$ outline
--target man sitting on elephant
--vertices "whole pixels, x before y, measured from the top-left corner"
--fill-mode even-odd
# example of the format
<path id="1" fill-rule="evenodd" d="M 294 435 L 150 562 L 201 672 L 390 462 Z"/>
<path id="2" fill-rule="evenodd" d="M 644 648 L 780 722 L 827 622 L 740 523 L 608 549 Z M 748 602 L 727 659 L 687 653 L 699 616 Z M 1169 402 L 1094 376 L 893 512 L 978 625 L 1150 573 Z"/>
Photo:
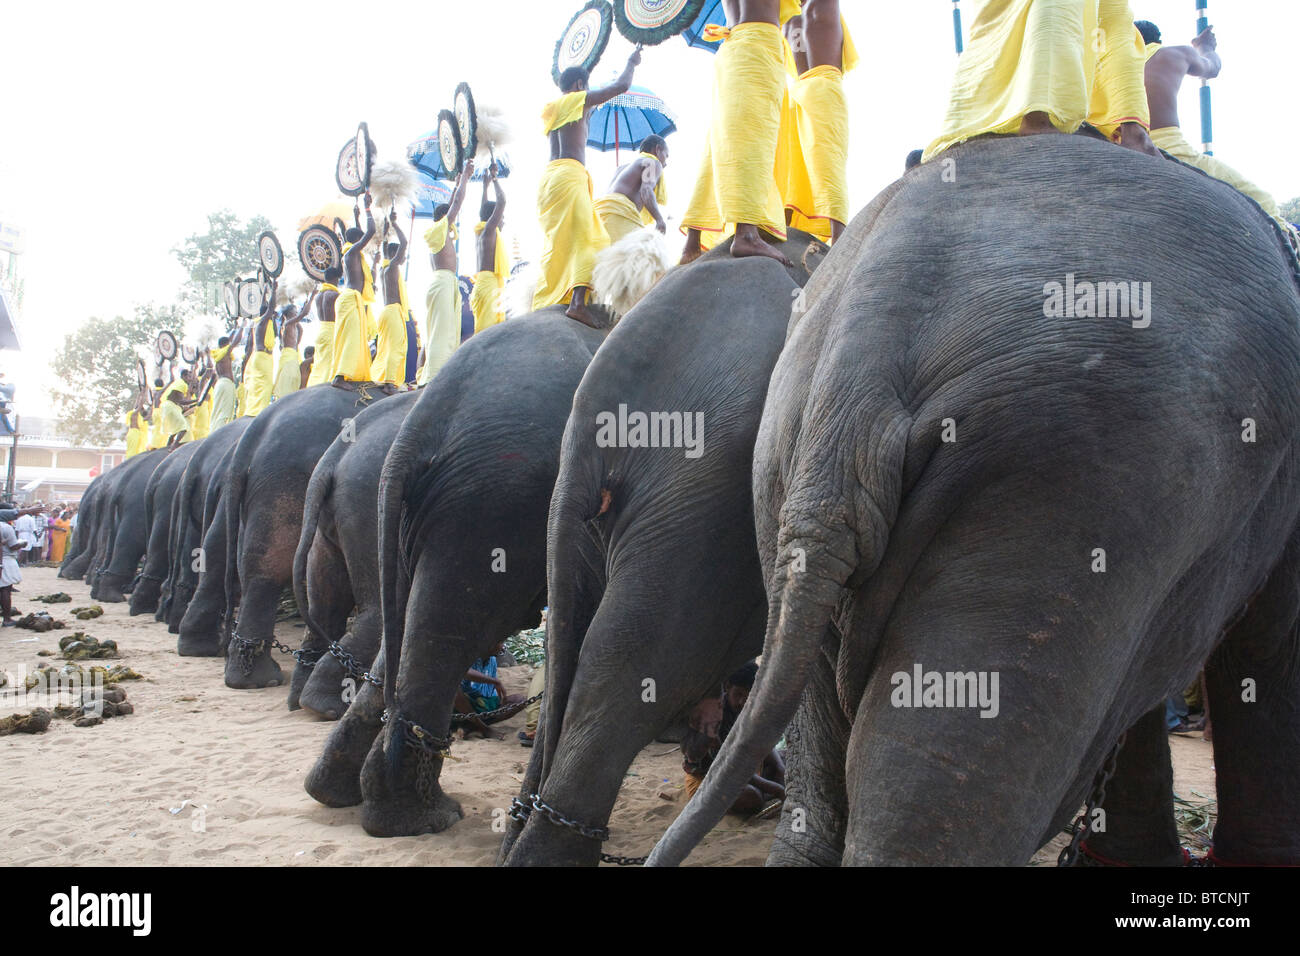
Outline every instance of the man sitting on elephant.
<path id="1" fill-rule="evenodd" d="M 682 739 L 684 786 L 687 799 L 691 799 L 699 788 L 722 744 L 734 726 L 747 700 L 757 673 L 757 663 L 752 661 L 737 669 L 723 681 L 722 695 L 701 700 L 690 716 L 688 730 Z M 785 765 L 783 759 L 775 748 L 766 756 L 749 782 L 732 805 L 729 813 L 750 814 L 759 811 L 772 799 L 784 800 Z"/>
<path id="2" fill-rule="evenodd" d="M 971 27 L 970 40 L 958 63 L 951 100 L 940 135 L 925 151 L 926 162 L 953 145 L 986 134 L 1074 133 L 1086 122 L 1123 147 L 1159 156 L 1148 135 L 1149 115 L 1143 78 L 1144 56 L 1142 39 L 1134 26 L 1128 0 L 990 0 L 980 8 Z"/>
<path id="3" fill-rule="evenodd" d="M 619 168 L 610 186 L 610 190 L 595 206 L 613 245 L 652 221 L 661 234 L 667 231 L 661 208 L 667 197 L 664 189 L 663 170 L 668 158 L 668 145 L 662 136 L 650 135 L 641 142 L 637 158 Z"/>

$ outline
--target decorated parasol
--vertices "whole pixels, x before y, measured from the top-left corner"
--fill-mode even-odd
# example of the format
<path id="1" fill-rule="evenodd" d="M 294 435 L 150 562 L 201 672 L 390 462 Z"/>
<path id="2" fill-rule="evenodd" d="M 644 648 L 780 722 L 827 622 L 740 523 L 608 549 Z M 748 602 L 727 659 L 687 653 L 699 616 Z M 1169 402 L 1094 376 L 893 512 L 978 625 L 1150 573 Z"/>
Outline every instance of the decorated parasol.
<path id="1" fill-rule="evenodd" d="M 456 179 L 443 163 L 439 147 L 438 130 L 433 130 L 409 144 L 407 148 L 407 160 L 418 172 L 431 179 L 447 181 Z M 499 178 L 507 178 L 511 172 L 508 159 L 497 153 L 496 160 Z M 477 168 L 472 179 L 480 182 L 487 174 L 487 167 L 485 163 Z M 485 120 L 487 115 L 481 114 L 480 119 Z"/>
<path id="2" fill-rule="evenodd" d="M 726 26 L 726 17 L 722 0 L 706 0 L 695 20 L 680 34 L 689 46 L 700 48 L 716 54 L 722 44 L 722 40 L 711 42 L 707 41 L 703 38 L 705 29 L 708 25 Z"/>
<path id="3" fill-rule="evenodd" d="M 570 20 L 555 47 L 553 63 L 553 79 L 558 87 L 564 70 L 574 67 L 580 67 L 589 73 L 594 69 L 604 52 L 612 32 L 615 13 L 613 5 L 607 0 L 590 0 Z"/>
<path id="4" fill-rule="evenodd" d="M 617 161 L 620 148 L 636 149 L 648 135 L 666 136 L 676 131 L 675 116 L 661 99 L 646 87 L 632 86 L 628 92 L 615 97 L 591 112 L 587 145 L 604 152 L 615 150 Z"/>
<path id="5" fill-rule="evenodd" d="M 681 33 L 692 26 L 705 4 L 706 0 L 615 0 L 614 5 L 615 24 L 622 35 L 634 44 L 655 45 Z"/>
<path id="6" fill-rule="evenodd" d="M 353 203 L 341 200 L 335 200 L 325 204 L 315 213 L 299 220 L 296 227 L 300 233 L 313 225 L 319 225 L 328 228 L 334 228 L 336 221 L 349 221 L 352 215 Z"/>
<path id="7" fill-rule="evenodd" d="M 412 214 L 412 218 L 420 218 L 435 219 L 435 209 L 440 205 L 450 203 L 453 190 L 443 181 L 433 178 L 423 171 L 416 169 L 417 182 Z"/>

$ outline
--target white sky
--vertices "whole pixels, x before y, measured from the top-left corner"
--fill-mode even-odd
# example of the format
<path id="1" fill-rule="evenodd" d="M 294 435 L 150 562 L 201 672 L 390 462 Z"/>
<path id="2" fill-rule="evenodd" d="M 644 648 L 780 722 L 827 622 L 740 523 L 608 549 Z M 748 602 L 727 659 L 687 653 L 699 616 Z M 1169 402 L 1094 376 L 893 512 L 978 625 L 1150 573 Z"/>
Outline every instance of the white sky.
<path id="1" fill-rule="evenodd" d="M 18 385 L 21 412 L 47 415 L 48 362 L 66 334 L 90 317 L 127 313 L 137 301 L 171 302 L 185 277 L 169 250 L 189 234 L 205 231 L 207 213 L 228 206 L 242 219 L 266 214 L 286 247 L 296 242 L 296 221 L 338 195 L 332 173 L 337 152 L 364 119 L 382 158 L 402 159 L 406 144 L 432 127 L 459 82 L 469 81 L 480 104 L 504 108 L 513 126 L 506 231 L 529 256 L 541 243 L 534 210 L 537 179 L 549 156 L 538 118 L 543 104 L 557 93 L 550 77 L 554 43 L 580 0 L 477 0 L 367 4 L 329 0 L 225 0 L 216 4 L 7 0 L 0 22 L 4 92 L 0 116 L 0 220 L 23 226 L 27 248 L 19 263 L 27 288 L 21 327 L 24 352 L 3 354 L 0 365 Z M 931 140 L 944 113 L 954 61 L 950 0 L 844 0 L 844 12 L 865 61 L 847 80 L 852 120 L 850 183 L 855 211 L 900 173 L 905 154 Z M 1210 7 L 1225 67 L 1213 85 L 1215 152 L 1283 201 L 1300 193 L 1300 136 L 1294 118 L 1296 37 L 1300 37 L 1300 4 L 1278 0 L 1214 0 Z M 709 119 L 713 56 L 674 39 L 646 51 L 635 81 L 661 95 L 677 115 L 679 131 L 670 137 L 669 214 L 679 215 L 689 195 Z M 1195 0 L 1131 0 L 1136 17 L 1156 21 L 1169 43 L 1189 41 L 1195 24 Z M 591 84 L 600 85 L 618 72 L 631 48 L 616 31 Z M 1179 105 L 1188 140 L 1200 144 L 1196 85 L 1188 81 Z M 409 276 L 413 303 L 422 303 L 430 270 L 419 243 Z M 613 155 L 589 152 L 588 163 L 599 191 L 614 171 Z M 966 32 L 979 3 L 961 3 Z M 464 208 L 471 224 L 478 202 L 477 185 Z"/>

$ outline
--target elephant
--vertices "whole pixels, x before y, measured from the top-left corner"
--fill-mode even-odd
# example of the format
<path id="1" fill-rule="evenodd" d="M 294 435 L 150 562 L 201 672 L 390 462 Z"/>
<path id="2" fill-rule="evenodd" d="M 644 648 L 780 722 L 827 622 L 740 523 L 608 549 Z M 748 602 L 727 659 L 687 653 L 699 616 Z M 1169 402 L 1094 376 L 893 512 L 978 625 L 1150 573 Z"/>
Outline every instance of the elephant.
<path id="1" fill-rule="evenodd" d="M 1021 865 L 1096 793 L 1094 777 L 1129 727 L 1149 746 L 1151 711 L 1205 667 L 1212 711 L 1219 808 L 1214 855 L 1241 864 L 1300 863 L 1300 728 L 1297 617 L 1300 612 L 1300 284 L 1300 267 L 1275 226 L 1250 199 L 1195 170 L 1080 136 L 979 138 L 910 171 L 857 216 L 809 285 L 810 309 L 794 329 L 772 375 L 754 453 L 754 520 L 768 603 L 762 665 L 751 696 L 701 788 L 650 854 L 650 865 L 677 864 L 721 816 L 764 752 L 790 727 L 789 789 L 769 863 Z"/>
<path id="2" fill-rule="evenodd" d="M 229 454 L 252 419 L 245 417 L 230 422 L 214 431 L 202 441 L 185 469 L 175 495 L 171 521 L 170 564 L 157 619 L 166 623 L 170 633 L 178 633 L 181 622 L 196 589 L 199 573 L 195 564 L 195 550 L 201 548 L 206 531 L 205 512 L 209 490 L 215 487 L 218 495 L 224 478 Z M 202 552 L 202 567 L 206 568 L 209 559 L 217 556 Z M 224 546 L 219 555 L 224 558 Z M 224 583 L 224 573 L 218 578 Z"/>
<path id="3" fill-rule="evenodd" d="M 558 305 L 488 328 L 461 346 L 426 387 L 403 422 L 384 463 L 378 487 L 379 546 L 383 644 L 372 673 L 389 684 L 384 693 L 367 681 L 332 732 L 305 785 L 313 797 L 332 806 L 362 803 L 361 821 L 368 834 L 384 836 L 443 831 L 461 817 L 460 805 L 441 791 L 438 781 L 445 741 L 437 754 L 408 752 L 407 742 L 420 726 L 431 729 L 430 744 L 450 731 L 455 693 L 468 668 L 511 634 L 537 624 L 546 599 L 545 552 L 547 511 L 558 465 L 562 432 L 578 382 L 607 333 L 567 319 Z M 381 726 L 385 700 L 389 702 L 389 721 Z"/>
<path id="4" fill-rule="evenodd" d="M 97 536 L 102 545 L 95 559 L 100 562 L 91 583 L 91 599 L 105 603 L 123 603 L 131 587 L 146 549 L 148 532 L 146 492 L 153 472 L 173 452 L 174 448 L 162 448 L 141 453 L 113 469 L 116 474 Z"/>
<path id="5" fill-rule="evenodd" d="M 93 550 L 92 543 L 96 535 L 98 523 L 102 514 L 105 488 L 109 486 L 109 480 L 116 468 L 107 473 L 94 477 L 78 504 L 77 529 L 70 539 L 67 550 L 57 573 L 57 577 L 74 580 L 82 579 L 89 568 Z"/>
<path id="6" fill-rule="evenodd" d="M 355 417 L 355 429 L 336 438 L 317 464 L 308 485 L 303 510 L 303 523 L 293 566 L 294 594 L 307 631 L 302 646 L 303 655 L 291 676 L 288 703 L 290 711 L 301 705 L 328 719 L 338 719 L 345 709 L 344 682 L 350 676 L 358 682 L 362 675 L 349 672 L 328 649 L 336 641 L 365 668 L 376 656 L 382 634 L 379 600 L 378 535 L 375 511 L 381 468 L 402 422 L 420 393 L 409 391 L 362 412 Z M 355 610 L 355 618 L 349 631 L 349 618 Z"/>
<path id="7" fill-rule="evenodd" d="M 129 602 L 129 614 L 133 616 L 156 612 L 169 566 L 169 544 L 173 501 L 183 473 L 202 442 L 194 441 L 179 446 L 155 468 L 149 479 L 145 494 L 145 510 L 147 534 L 144 566 L 132 591 Z"/>
<path id="8" fill-rule="evenodd" d="M 226 525 L 226 627 L 231 630 L 238 593 L 239 624 L 230 636 L 225 668 L 225 685 L 238 689 L 274 686 L 283 682 L 283 672 L 269 653 L 277 608 L 283 591 L 292 584 L 293 558 L 300 535 L 305 491 L 315 465 L 341 430 L 349 430 L 357 414 L 371 403 L 389 397 L 375 387 L 361 382 L 355 390 L 322 385 L 291 393 L 258 415 L 240 438 L 229 466 L 223 496 Z"/>
<path id="9" fill-rule="evenodd" d="M 766 607 L 753 524 L 750 471 L 753 448 L 770 373 L 783 346 L 799 290 L 826 251 L 810 237 L 794 231 L 782 249 L 797 265 L 788 270 L 769 258 L 732 259 L 729 242 L 690 265 L 672 270 L 621 322 L 597 354 L 575 395 L 564 438 L 548 527 L 548 611 L 546 685 L 541 729 L 520 794 L 526 807 L 533 797 L 591 828 L 605 828 L 626 772 L 638 752 L 735 668 L 761 650 Z M 498 859 L 510 865 L 596 865 L 601 843 L 533 812 L 523 826 L 512 821 Z M 620 411 L 685 415 L 700 424 L 699 448 L 612 446 L 601 440 L 604 427 Z M 646 679 L 653 680 L 653 698 L 646 700 Z"/>

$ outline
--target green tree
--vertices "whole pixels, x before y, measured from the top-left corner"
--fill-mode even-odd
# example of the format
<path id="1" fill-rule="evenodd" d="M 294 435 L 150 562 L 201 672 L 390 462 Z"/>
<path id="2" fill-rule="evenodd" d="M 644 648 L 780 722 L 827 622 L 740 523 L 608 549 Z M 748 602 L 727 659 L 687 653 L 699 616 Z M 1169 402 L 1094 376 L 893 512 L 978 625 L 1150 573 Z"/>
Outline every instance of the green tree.
<path id="1" fill-rule="evenodd" d="M 1300 223 L 1300 196 L 1298 196 L 1281 205 L 1280 210 L 1282 217 L 1287 221 L 1293 223 Z"/>
<path id="2" fill-rule="evenodd" d="M 208 232 L 189 236 L 172 252 L 190 277 L 181 290 L 181 304 L 191 312 L 210 312 L 222 308 L 221 289 L 225 282 L 236 278 L 253 276 L 259 267 L 255 241 L 260 233 L 271 228 L 269 220 L 262 216 L 256 216 L 242 224 L 231 210 L 221 210 L 208 215 Z"/>
<path id="3" fill-rule="evenodd" d="M 50 364 L 60 385 L 51 390 L 61 430 L 74 443 L 94 446 L 108 443 L 120 434 L 123 416 L 133 407 L 136 393 L 136 369 L 137 351 L 143 344 L 152 343 L 162 329 L 179 329 L 182 321 L 176 306 L 137 306 L 134 316 L 109 319 L 91 318 L 67 337 Z"/>

